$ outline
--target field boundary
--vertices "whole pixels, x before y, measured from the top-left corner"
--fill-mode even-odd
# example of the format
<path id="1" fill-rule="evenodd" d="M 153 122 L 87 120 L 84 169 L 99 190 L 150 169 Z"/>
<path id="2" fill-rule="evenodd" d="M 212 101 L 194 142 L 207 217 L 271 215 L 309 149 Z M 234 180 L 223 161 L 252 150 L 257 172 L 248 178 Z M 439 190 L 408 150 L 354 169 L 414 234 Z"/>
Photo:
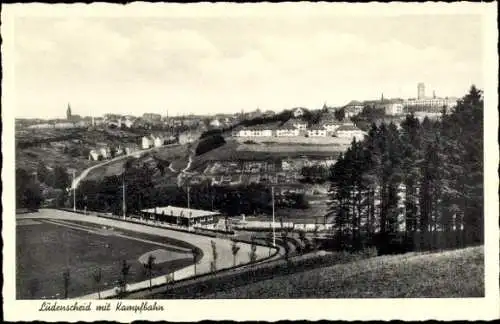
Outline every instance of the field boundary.
<path id="1" fill-rule="evenodd" d="M 236 287 L 259 281 L 270 279 L 276 276 L 282 276 L 318 268 L 353 262 L 353 259 L 342 259 L 342 254 L 328 253 L 321 251 L 316 251 L 306 254 L 292 257 L 286 260 L 281 259 L 253 264 L 249 264 L 238 267 L 227 268 L 217 272 L 204 274 L 200 276 L 180 280 L 168 285 L 158 286 L 152 288 L 160 291 L 153 292 L 148 289 L 144 289 L 131 293 L 134 294 L 144 294 L 140 297 L 151 298 L 166 298 L 183 299 L 198 298 L 211 293 L 227 285 Z M 175 296 L 171 296 L 174 292 Z"/>
<path id="2" fill-rule="evenodd" d="M 165 227 L 152 224 L 146 223 L 129 218 L 124 219 L 119 216 L 115 216 L 103 215 L 99 213 L 95 212 L 86 212 L 88 214 L 99 217 L 117 221 L 126 222 L 142 225 L 155 228 L 161 228 L 190 234 L 208 237 L 215 238 L 220 238 L 242 243 L 249 244 L 252 242 L 249 240 L 239 239 L 235 238 L 231 238 L 226 235 L 220 234 L 222 235 L 192 231 L 187 230 L 175 227 Z M 63 208 L 56 208 L 66 212 L 79 213 L 77 214 L 87 215 L 82 211 L 78 211 L 80 210 L 75 211 L 71 209 Z M 268 248 L 270 247 L 275 249 L 273 246 L 267 245 L 261 243 L 255 242 L 255 245 Z"/>

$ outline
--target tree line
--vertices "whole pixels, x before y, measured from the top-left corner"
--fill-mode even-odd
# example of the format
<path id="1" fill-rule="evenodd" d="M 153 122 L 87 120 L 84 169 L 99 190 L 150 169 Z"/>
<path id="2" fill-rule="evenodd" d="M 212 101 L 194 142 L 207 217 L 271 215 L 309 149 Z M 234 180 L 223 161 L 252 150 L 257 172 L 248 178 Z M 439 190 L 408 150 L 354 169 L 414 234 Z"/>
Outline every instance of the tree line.
<path id="1" fill-rule="evenodd" d="M 37 166 L 35 171 L 31 172 L 23 168 L 16 168 L 16 208 L 26 208 L 35 210 L 39 208 L 44 200 L 53 198 L 56 205 L 63 206 L 66 199 L 65 191 L 70 186 L 71 182 L 70 177 L 64 167 L 58 166 L 52 169 L 47 168 L 43 161 L 40 161 Z M 44 190 L 41 188 L 47 188 Z"/>
<path id="2" fill-rule="evenodd" d="M 127 160 L 122 175 L 106 177 L 100 181 L 86 180 L 81 182 L 76 193 L 76 203 L 78 209 L 111 212 L 120 215 L 123 211 L 123 183 L 125 183 L 125 191 L 126 211 L 130 213 L 138 213 L 143 209 L 171 205 L 183 207 L 188 207 L 188 189 L 189 191 L 189 207 L 196 209 L 211 210 L 217 210 L 226 215 L 233 215 L 272 214 L 272 195 L 270 187 L 260 184 L 256 184 L 233 186 L 212 186 L 207 183 L 185 187 L 179 187 L 175 184 L 168 186 L 155 185 L 154 179 L 157 174 L 157 169 L 145 163 L 141 164 L 137 163 L 133 160 Z M 276 208 L 285 207 L 305 209 L 309 207 L 304 194 L 290 192 L 282 194 L 275 193 L 275 204 Z"/>
<path id="3" fill-rule="evenodd" d="M 407 116 L 399 128 L 394 124 L 373 125 L 362 142 L 353 141 L 349 149 L 341 156 L 331 170 L 331 204 L 329 213 L 334 216 L 334 228 L 337 248 L 355 250 L 374 245 L 381 253 L 452 248 L 484 243 L 483 213 L 483 92 L 472 85 L 468 94 L 461 99 L 453 112 L 449 114 L 443 113 L 440 120 L 432 121 L 426 118 L 421 122 L 412 115 Z"/>

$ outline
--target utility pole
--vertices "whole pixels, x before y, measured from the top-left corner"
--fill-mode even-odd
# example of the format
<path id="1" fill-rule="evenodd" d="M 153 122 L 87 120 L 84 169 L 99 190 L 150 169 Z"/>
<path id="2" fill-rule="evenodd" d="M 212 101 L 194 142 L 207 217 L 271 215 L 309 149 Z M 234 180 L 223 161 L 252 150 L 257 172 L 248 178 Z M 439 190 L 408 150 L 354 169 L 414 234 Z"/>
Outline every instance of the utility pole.
<path id="1" fill-rule="evenodd" d="M 73 170 L 73 211 L 76 212 L 76 193 L 75 176 L 75 170 Z"/>
<path id="2" fill-rule="evenodd" d="M 191 187 L 187 186 L 187 208 L 190 209 L 190 188 Z"/>
<path id="3" fill-rule="evenodd" d="M 274 193 L 274 186 L 271 187 L 272 191 L 272 221 L 273 239 L 273 244 L 274 248 L 276 246 L 275 239 L 275 210 Z"/>
<path id="4" fill-rule="evenodd" d="M 122 182 L 122 198 L 123 208 L 122 206 L 123 212 L 123 219 L 125 219 L 126 215 L 126 201 L 125 184 L 125 173 L 123 173 Z"/>

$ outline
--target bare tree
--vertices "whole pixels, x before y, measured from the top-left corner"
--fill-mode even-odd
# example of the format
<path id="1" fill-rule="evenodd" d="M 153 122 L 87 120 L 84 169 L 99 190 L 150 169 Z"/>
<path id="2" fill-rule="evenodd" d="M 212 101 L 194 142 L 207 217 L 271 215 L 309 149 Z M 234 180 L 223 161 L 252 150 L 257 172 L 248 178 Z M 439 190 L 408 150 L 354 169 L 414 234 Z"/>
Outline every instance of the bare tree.
<path id="1" fill-rule="evenodd" d="M 101 268 L 97 267 L 93 272 L 92 275 L 96 288 L 98 295 L 98 299 L 101 299 L 99 285 L 100 281 L 101 283 L 102 277 Z"/>
<path id="2" fill-rule="evenodd" d="M 312 245 L 313 250 L 319 249 L 318 248 L 318 242 L 319 242 L 318 238 L 319 226 L 316 218 L 315 226 L 313 232 L 313 247 Z"/>
<path id="3" fill-rule="evenodd" d="M 70 281 L 70 271 L 67 267 L 63 273 L 64 291 L 64 298 L 66 299 L 68 298 L 68 294 Z"/>
<path id="4" fill-rule="evenodd" d="M 216 247 L 216 243 L 213 241 L 211 241 L 212 253 L 213 259 L 212 264 L 213 262 L 213 266 L 211 267 L 212 272 L 215 272 L 217 269 L 217 259 L 218 255 Z"/>
<path id="5" fill-rule="evenodd" d="M 305 249 L 307 249 L 309 244 L 308 240 L 307 239 L 306 234 L 304 230 L 299 230 L 299 233 L 298 231 L 300 241 L 301 241 L 304 248 Z"/>
<path id="6" fill-rule="evenodd" d="M 289 259 L 290 253 L 290 248 L 288 242 L 288 231 L 287 229 L 283 229 L 282 233 L 283 245 L 285 252 L 285 259 L 288 263 Z"/>
<path id="7" fill-rule="evenodd" d="M 273 238 L 273 234 L 272 232 L 268 232 L 266 236 L 267 240 L 269 243 L 269 257 L 271 256 L 272 246 Z"/>
<path id="8" fill-rule="evenodd" d="M 146 271 L 149 279 L 150 285 L 150 291 L 152 288 L 152 278 L 153 270 L 155 262 L 155 258 L 151 253 L 148 257 L 147 262 L 143 264 L 144 268 Z"/>
<path id="9" fill-rule="evenodd" d="M 200 251 L 196 248 L 192 248 L 191 252 L 193 257 L 194 269 L 194 273 L 195 277 L 197 273 L 197 261 L 199 254 L 200 256 Z"/>
<path id="10" fill-rule="evenodd" d="M 240 247 L 238 246 L 236 241 L 233 241 L 232 244 L 231 248 L 233 256 L 233 265 L 235 268 L 236 264 L 236 256 L 240 249 Z"/>
<path id="11" fill-rule="evenodd" d="M 125 259 L 122 261 L 121 272 L 120 287 L 121 291 L 120 289 L 121 294 L 125 294 L 126 293 L 127 281 L 128 275 L 130 270 L 130 266 Z"/>
<path id="12" fill-rule="evenodd" d="M 211 261 L 210 264 L 210 270 L 213 274 L 216 270 L 216 266 L 214 261 Z"/>
<path id="13" fill-rule="evenodd" d="M 255 235 L 252 235 L 251 238 L 251 250 L 249 254 L 250 262 L 250 263 L 254 263 L 257 259 L 257 255 L 256 252 L 257 246 L 255 240 L 256 242 L 256 238 Z"/>

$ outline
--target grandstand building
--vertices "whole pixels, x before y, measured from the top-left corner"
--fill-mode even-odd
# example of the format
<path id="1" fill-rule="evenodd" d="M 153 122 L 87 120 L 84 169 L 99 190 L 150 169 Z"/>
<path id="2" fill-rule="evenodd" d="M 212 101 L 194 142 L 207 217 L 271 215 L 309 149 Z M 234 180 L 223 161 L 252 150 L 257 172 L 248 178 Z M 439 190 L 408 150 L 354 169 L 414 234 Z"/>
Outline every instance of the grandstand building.
<path id="1" fill-rule="evenodd" d="M 216 212 L 201 210 L 186 208 L 171 206 L 167 206 L 165 207 L 158 207 L 141 210 L 143 216 L 163 222 L 176 225 L 190 227 L 194 225 L 207 224 L 212 224 L 217 222 L 220 215 L 220 213 Z"/>

